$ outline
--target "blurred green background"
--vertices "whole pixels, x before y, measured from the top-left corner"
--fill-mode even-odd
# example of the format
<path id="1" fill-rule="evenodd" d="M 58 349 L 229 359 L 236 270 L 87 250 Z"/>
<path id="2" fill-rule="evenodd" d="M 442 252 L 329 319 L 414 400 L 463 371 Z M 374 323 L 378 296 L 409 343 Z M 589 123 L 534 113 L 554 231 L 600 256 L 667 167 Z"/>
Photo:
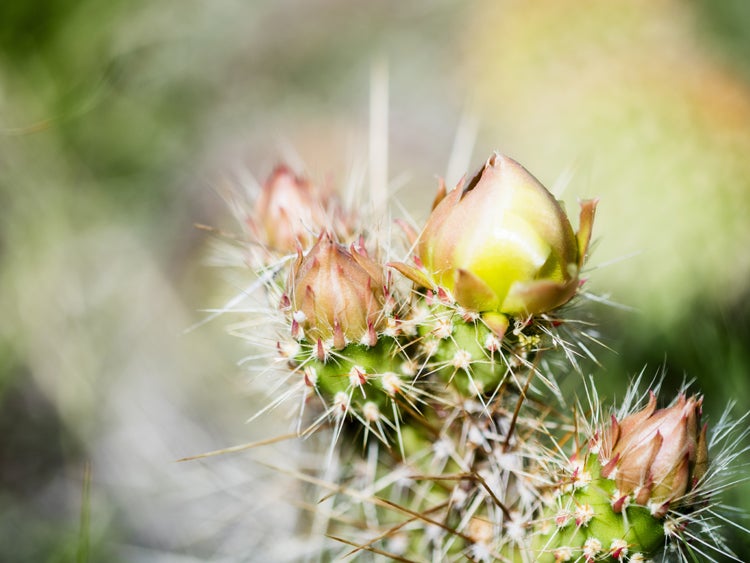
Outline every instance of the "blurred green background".
<path id="1" fill-rule="evenodd" d="M 225 180 L 248 172 L 261 179 L 279 159 L 303 160 L 311 177 L 342 182 L 367 149 L 369 75 L 373 59 L 387 60 L 390 79 L 390 174 L 406 206 L 419 221 L 426 216 L 438 173 L 454 183 L 462 172 L 448 163 L 455 137 L 477 138 L 467 166 L 476 169 L 494 148 L 518 159 L 548 186 L 568 185 L 563 195 L 573 210 L 576 197 L 601 197 L 590 276 L 593 291 L 631 309 L 591 306 L 606 345 L 596 377 L 606 397 L 620 397 L 629 375 L 666 366 L 671 390 L 688 378 L 705 394 L 708 419 L 716 420 L 730 399 L 737 417 L 750 408 L 750 6 L 742 0 L 612 0 L 379 2 L 324 1 L 146 0 L 4 0 L 0 10 L 0 561 L 273 561 L 295 557 L 293 509 L 269 486 L 268 470 L 243 455 L 177 465 L 180 457 L 269 436 L 266 428 L 243 424 L 256 405 L 246 375 L 234 363 L 247 352 L 224 332 L 222 319 L 191 332 L 183 331 L 237 289 L 235 280 L 203 265 L 211 252 L 209 238 L 192 223 L 232 226 L 217 190 Z M 750 488 L 742 485 L 726 499 L 750 511 Z M 92 462 L 91 499 L 82 502 L 84 464 Z M 732 538 L 741 558 L 750 552 L 747 538 Z M 263 453 L 271 462 L 286 451 L 278 446 Z M 89 524 L 80 526 L 82 503 L 89 506 Z"/>

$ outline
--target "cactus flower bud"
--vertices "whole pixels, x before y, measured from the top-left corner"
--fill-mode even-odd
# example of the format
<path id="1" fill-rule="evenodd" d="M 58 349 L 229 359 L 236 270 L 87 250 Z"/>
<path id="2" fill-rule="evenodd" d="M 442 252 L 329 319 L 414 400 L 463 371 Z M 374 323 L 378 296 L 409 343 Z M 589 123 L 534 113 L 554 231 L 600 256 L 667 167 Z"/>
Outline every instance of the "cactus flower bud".
<path id="1" fill-rule="evenodd" d="M 436 204 L 418 241 L 419 257 L 427 272 L 437 284 L 450 290 L 459 304 L 466 308 L 481 312 L 497 312 L 510 315 L 532 315 L 549 311 L 567 302 L 577 291 L 580 270 L 588 247 L 596 201 L 582 201 L 579 232 L 576 236 L 564 211 L 552 195 L 527 171 L 516 162 L 495 152 L 471 181 L 447 194 L 439 193 Z M 409 267 L 398 267 L 400 271 L 418 282 L 426 279 L 424 275 L 410 275 Z"/>
<path id="2" fill-rule="evenodd" d="M 331 194 L 322 190 L 307 180 L 297 176 L 286 165 L 279 165 L 273 171 L 263 186 L 254 208 L 253 215 L 248 221 L 257 239 L 271 251 L 286 253 L 294 252 L 298 245 L 308 249 L 312 245 L 321 230 L 335 228 L 337 219 L 334 215 L 340 213 L 333 204 Z"/>
<path id="3" fill-rule="evenodd" d="M 702 399 L 681 395 L 672 407 L 656 410 L 656 397 L 652 394 L 648 405 L 642 410 L 626 417 L 619 423 L 614 417 L 600 455 L 607 460 L 602 471 L 615 479 L 618 494 L 624 496 L 632 494 L 637 504 L 650 506 L 655 515 L 662 516 L 672 503 L 691 490 L 705 473 L 708 461 L 705 426 L 701 431 L 699 424 Z"/>
<path id="4" fill-rule="evenodd" d="M 297 327 L 302 330 L 306 338 L 313 342 L 333 339 L 334 348 L 341 349 L 350 341 L 363 342 L 373 346 L 376 332 L 384 322 L 383 305 L 385 301 L 384 277 L 382 267 L 367 256 L 364 249 L 353 246 L 349 249 L 337 243 L 328 232 L 323 232 L 307 255 L 300 254 L 290 276 L 288 287 L 291 293 L 293 333 Z"/>

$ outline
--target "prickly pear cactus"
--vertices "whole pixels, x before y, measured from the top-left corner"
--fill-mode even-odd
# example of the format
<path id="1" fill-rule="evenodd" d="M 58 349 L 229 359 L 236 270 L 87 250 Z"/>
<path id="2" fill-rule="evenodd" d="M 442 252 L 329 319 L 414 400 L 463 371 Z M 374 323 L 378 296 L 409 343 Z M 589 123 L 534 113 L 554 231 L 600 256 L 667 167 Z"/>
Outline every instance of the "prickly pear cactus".
<path id="1" fill-rule="evenodd" d="M 556 199 L 519 163 L 495 152 L 474 176 L 448 192 L 441 183 L 430 217 L 422 228 L 401 221 L 403 233 L 392 241 L 369 227 L 377 223 L 365 209 L 346 209 L 337 198 L 283 166 L 276 169 L 239 217 L 245 233 L 237 247 L 256 279 L 257 319 L 242 335 L 258 347 L 273 348 L 276 382 L 266 411 L 283 406 L 296 413 L 296 430 L 301 440 L 313 433 L 328 436 L 327 458 L 320 473 L 299 473 L 327 501 L 309 518 L 311 539 L 321 560 L 355 557 L 365 560 L 545 562 L 580 561 L 712 560 L 726 551 L 716 530 L 713 494 L 729 481 L 737 448 L 721 451 L 721 440 L 737 445 L 744 431 L 722 419 L 711 435 L 701 423 L 701 398 L 683 394 L 660 410 L 653 391 L 645 404 L 635 383 L 618 411 L 610 412 L 597 397 L 594 383 L 579 372 L 578 358 L 591 355 L 597 339 L 580 318 L 578 304 L 586 299 L 583 276 L 597 201 L 581 201 L 576 229 Z M 556 381 L 565 376 L 581 378 L 580 397 L 563 397 Z"/>

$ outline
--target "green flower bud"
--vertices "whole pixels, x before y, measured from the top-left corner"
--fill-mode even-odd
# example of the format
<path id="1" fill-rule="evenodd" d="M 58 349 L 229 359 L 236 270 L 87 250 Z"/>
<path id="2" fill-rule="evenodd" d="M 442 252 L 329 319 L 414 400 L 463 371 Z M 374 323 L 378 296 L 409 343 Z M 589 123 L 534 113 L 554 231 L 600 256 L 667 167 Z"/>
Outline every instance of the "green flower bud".
<path id="1" fill-rule="evenodd" d="M 305 337 L 312 342 L 327 343 L 330 339 L 335 348 L 342 349 L 350 340 L 373 346 L 377 338 L 376 332 L 385 321 L 383 308 L 386 301 L 384 276 L 382 267 L 367 256 L 364 250 L 353 245 L 348 249 L 334 241 L 329 233 L 323 232 L 307 255 L 300 254 L 290 274 L 289 282 L 293 337 Z"/>
<path id="2" fill-rule="evenodd" d="M 580 229 L 576 236 L 564 211 L 555 199 L 534 177 L 515 161 L 495 153 L 471 181 L 447 194 L 439 193 L 434 209 L 418 241 L 418 252 L 426 273 L 404 265 L 395 267 L 418 283 L 433 281 L 452 292 L 458 304 L 470 310 L 520 316 L 537 314 L 552 310 L 570 300 L 578 288 L 580 271 L 588 247 L 596 202 L 587 200 L 581 204 Z"/>

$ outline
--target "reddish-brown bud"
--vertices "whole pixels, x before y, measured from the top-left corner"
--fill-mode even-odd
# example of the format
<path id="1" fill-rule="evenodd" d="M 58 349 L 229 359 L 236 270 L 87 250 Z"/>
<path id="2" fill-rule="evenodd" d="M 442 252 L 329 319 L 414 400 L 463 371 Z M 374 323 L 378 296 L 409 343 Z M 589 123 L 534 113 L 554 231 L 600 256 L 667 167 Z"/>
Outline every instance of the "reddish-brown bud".
<path id="1" fill-rule="evenodd" d="M 656 397 L 652 393 L 648 405 L 643 409 L 626 417 L 620 422 L 613 419 L 600 452 L 600 457 L 615 480 L 619 493 L 623 495 L 633 495 L 633 500 L 639 505 L 649 505 L 661 516 L 671 504 L 691 490 L 704 474 L 708 460 L 705 428 L 701 430 L 699 424 L 702 398 L 680 396 L 676 403 L 668 408 L 656 410 Z"/>
<path id="2" fill-rule="evenodd" d="M 312 342 L 319 340 L 331 341 L 335 348 L 341 348 L 351 341 L 362 342 L 369 345 L 373 345 L 373 335 L 384 323 L 383 307 L 385 300 L 383 268 L 367 256 L 365 252 L 354 247 L 348 249 L 335 241 L 329 233 L 324 232 L 306 255 L 300 255 L 290 274 L 289 288 L 292 304 L 292 318 L 302 329 L 306 338 Z"/>

